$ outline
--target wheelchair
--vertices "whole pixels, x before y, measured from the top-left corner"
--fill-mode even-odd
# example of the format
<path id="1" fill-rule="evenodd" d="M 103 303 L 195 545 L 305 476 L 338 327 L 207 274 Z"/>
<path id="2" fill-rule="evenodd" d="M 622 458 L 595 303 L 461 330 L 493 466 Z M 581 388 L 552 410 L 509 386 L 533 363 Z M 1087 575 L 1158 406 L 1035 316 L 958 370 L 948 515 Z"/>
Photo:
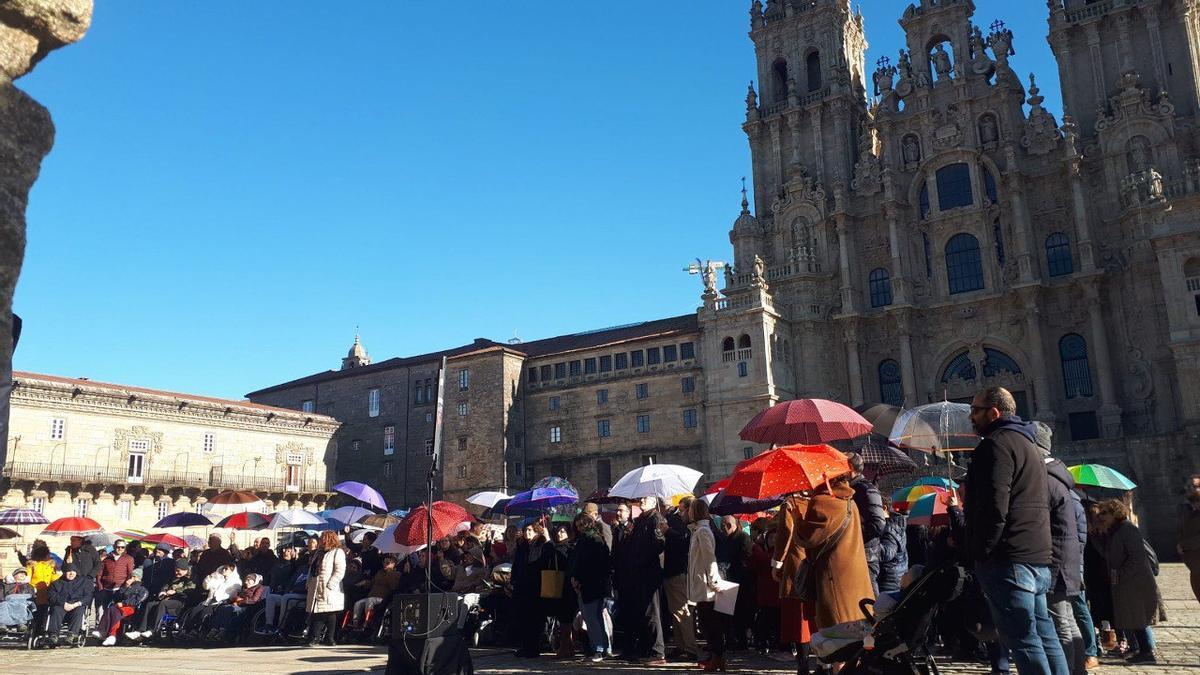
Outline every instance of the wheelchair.
<path id="1" fill-rule="evenodd" d="M 82 647 L 86 645 L 89 628 L 96 620 L 90 603 L 83 608 L 84 614 L 80 630 L 72 634 L 66 625 L 58 627 L 54 645 L 49 644 L 50 633 L 49 628 L 50 612 L 48 606 L 36 606 L 33 620 L 29 625 L 26 637 L 27 650 L 55 646 Z"/>
<path id="2" fill-rule="evenodd" d="M 364 644 L 387 644 L 390 638 L 391 622 L 391 602 L 383 602 L 373 607 L 369 608 L 364 614 L 362 626 L 355 630 L 352 625 L 352 610 L 347 610 L 339 623 L 340 633 L 339 642 L 356 642 Z"/>

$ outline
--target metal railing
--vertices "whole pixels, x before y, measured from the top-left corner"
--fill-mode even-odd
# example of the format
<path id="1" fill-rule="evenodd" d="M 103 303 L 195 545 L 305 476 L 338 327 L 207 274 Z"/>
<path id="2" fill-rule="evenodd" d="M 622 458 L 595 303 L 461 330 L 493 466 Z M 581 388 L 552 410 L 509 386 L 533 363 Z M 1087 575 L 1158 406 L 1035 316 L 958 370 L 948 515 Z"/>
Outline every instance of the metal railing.
<path id="1" fill-rule="evenodd" d="M 246 476 L 238 474 L 225 474 L 218 466 L 207 472 L 193 472 L 147 469 L 139 475 L 131 475 L 127 470 L 111 467 L 98 467 L 25 462 L 18 462 L 4 466 L 2 475 L 7 478 L 18 480 L 54 481 L 66 483 L 94 484 L 105 483 L 151 487 L 188 487 L 204 489 L 233 489 L 266 492 L 329 492 L 329 481 L 321 479 L 306 479 L 290 484 L 283 478 L 268 476 Z"/>

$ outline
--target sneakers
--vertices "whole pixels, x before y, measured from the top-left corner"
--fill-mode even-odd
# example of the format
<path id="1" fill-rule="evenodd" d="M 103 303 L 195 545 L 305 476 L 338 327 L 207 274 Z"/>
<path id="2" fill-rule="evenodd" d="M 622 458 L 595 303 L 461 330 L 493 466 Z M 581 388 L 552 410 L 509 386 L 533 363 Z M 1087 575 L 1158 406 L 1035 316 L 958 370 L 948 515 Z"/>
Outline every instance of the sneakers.
<path id="1" fill-rule="evenodd" d="M 103 646 L 111 646 L 115 645 L 117 640 L 115 636 L 109 635 L 111 636 L 106 637 L 101 644 Z"/>
<path id="2" fill-rule="evenodd" d="M 1126 664 L 1156 664 L 1158 660 L 1154 652 L 1140 652 L 1126 659 Z"/>
<path id="3" fill-rule="evenodd" d="M 599 663 L 604 660 L 604 656 L 603 652 L 595 652 L 590 658 L 589 656 L 589 661 L 593 663 Z"/>
<path id="4" fill-rule="evenodd" d="M 1091 670 L 1100 667 L 1100 662 L 1098 658 L 1094 656 L 1088 656 L 1084 664 L 1085 670 Z"/>
<path id="5" fill-rule="evenodd" d="M 137 641 L 141 639 L 141 633 L 137 631 L 127 631 L 124 636 L 129 640 L 133 641 Z"/>
<path id="6" fill-rule="evenodd" d="M 93 630 L 90 634 L 93 638 L 97 639 L 101 639 L 103 637 L 102 636 L 99 630 Z"/>

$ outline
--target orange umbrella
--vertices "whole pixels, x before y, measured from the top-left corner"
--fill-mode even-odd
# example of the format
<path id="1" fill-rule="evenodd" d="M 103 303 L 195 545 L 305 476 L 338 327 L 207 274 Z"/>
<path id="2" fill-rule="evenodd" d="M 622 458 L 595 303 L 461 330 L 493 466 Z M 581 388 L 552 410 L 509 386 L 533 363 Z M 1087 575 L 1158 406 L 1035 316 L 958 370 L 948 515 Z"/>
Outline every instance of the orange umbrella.
<path id="1" fill-rule="evenodd" d="M 851 472 L 846 456 L 830 446 L 824 445 L 811 446 L 793 445 L 770 450 L 739 464 L 731 476 L 729 485 L 725 491 L 727 495 L 761 499 L 797 492 L 813 490 L 830 479 Z"/>

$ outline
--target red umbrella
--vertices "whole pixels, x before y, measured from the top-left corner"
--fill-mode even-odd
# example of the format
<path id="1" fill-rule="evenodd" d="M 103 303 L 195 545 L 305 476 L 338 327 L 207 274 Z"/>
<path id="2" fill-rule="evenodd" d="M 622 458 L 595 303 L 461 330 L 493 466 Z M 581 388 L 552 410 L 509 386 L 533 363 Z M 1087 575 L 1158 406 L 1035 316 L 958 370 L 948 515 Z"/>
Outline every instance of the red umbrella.
<path id="1" fill-rule="evenodd" d="M 858 437 L 871 432 L 872 424 L 852 409 L 840 403 L 822 399 L 799 399 L 778 404 L 769 408 L 758 415 L 747 424 L 739 434 L 743 440 L 759 443 L 780 444 L 818 444 Z"/>
<path id="2" fill-rule="evenodd" d="M 427 537 L 428 512 L 424 505 L 414 508 L 394 529 L 394 542 L 404 546 L 422 546 L 430 539 L 436 541 L 454 533 L 459 525 L 465 522 L 470 522 L 474 519 L 466 510 L 459 506 L 445 501 L 438 501 L 433 503 L 431 511 L 433 522 L 432 537 Z"/>
<path id="3" fill-rule="evenodd" d="M 729 486 L 730 478 L 721 479 L 711 484 L 705 491 L 704 495 L 717 493 Z"/>
<path id="4" fill-rule="evenodd" d="M 725 491 L 727 495 L 758 499 L 763 499 L 797 492 L 813 490 L 831 478 L 851 472 L 846 456 L 828 446 L 813 446 L 795 445 L 770 450 L 740 464 L 735 470 Z"/>
<path id="5" fill-rule="evenodd" d="M 162 544 L 174 548 L 189 548 L 188 543 L 180 537 L 165 533 L 149 534 L 141 540 L 144 543 L 148 543 L 156 545 Z"/>
<path id="6" fill-rule="evenodd" d="M 48 524 L 42 534 L 46 534 L 78 536 L 101 533 L 103 529 L 97 521 L 84 517 L 64 517 L 56 520 Z"/>
<path id="7" fill-rule="evenodd" d="M 223 528 L 249 530 L 255 530 L 265 528 L 270 522 L 270 517 L 264 514 L 252 512 L 239 512 L 226 517 L 217 523 L 214 527 Z"/>

